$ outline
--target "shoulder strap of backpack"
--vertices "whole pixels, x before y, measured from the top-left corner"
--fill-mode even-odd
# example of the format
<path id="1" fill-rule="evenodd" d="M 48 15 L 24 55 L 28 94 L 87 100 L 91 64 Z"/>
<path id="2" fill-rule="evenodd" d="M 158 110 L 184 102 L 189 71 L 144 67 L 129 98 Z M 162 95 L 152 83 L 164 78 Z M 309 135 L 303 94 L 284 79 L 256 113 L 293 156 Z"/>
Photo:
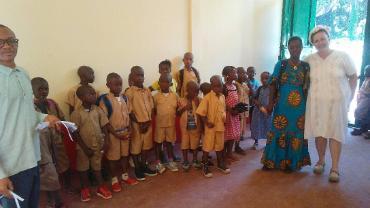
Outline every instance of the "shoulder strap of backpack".
<path id="1" fill-rule="evenodd" d="M 61 118 L 61 114 L 59 110 L 60 110 L 58 105 L 55 101 L 51 99 L 47 99 L 48 106 L 51 108 L 52 108 L 56 109 L 57 113 L 57 117 L 60 118 Z"/>
<path id="2" fill-rule="evenodd" d="M 99 104 L 102 100 L 108 112 L 108 118 L 110 118 L 112 114 L 113 111 L 111 102 L 109 100 L 107 96 L 109 94 L 103 94 L 99 96 L 97 100 L 97 103 L 96 103 L 99 107 Z"/>
<path id="3" fill-rule="evenodd" d="M 200 84 L 200 76 L 198 70 L 196 68 L 192 67 L 192 69 L 194 72 L 194 73 L 196 76 L 198 84 Z"/>

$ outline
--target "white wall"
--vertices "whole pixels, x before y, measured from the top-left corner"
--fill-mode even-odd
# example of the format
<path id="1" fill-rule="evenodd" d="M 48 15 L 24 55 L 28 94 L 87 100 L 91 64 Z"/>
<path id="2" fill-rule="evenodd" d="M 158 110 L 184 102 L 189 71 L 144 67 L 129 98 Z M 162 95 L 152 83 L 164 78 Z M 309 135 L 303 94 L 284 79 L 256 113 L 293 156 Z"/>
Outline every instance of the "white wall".
<path id="1" fill-rule="evenodd" d="M 272 69 L 278 53 L 282 0 L 158 0 L 154 1 L 144 0 L 62 0 L 15 0 L 9 1 L 1 0 L 0 24 L 4 24 L 13 29 L 20 40 L 19 51 L 16 62 L 30 72 L 31 76 L 41 76 L 46 78 L 50 85 L 50 95 L 62 105 L 67 89 L 78 83 L 76 72 L 77 67 L 81 65 L 88 65 L 94 67 L 96 74 L 96 81 L 95 86 L 105 92 L 105 77 L 110 72 L 119 72 L 126 80 L 131 66 L 140 65 L 144 67 L 146 75 L 146 84 L 148 85 L 158 78 L 158 63 L 167 57 L 174 63 L 174 71 L 180 69 L 183 52 L 193 51 L 195 56 L 194 66 L 200 69 L 203 81 L 208 81 L 211 75 L 220 73 L 224 65 L 245 66 L 255 65 L 258 71 L 265 69 Z"/>

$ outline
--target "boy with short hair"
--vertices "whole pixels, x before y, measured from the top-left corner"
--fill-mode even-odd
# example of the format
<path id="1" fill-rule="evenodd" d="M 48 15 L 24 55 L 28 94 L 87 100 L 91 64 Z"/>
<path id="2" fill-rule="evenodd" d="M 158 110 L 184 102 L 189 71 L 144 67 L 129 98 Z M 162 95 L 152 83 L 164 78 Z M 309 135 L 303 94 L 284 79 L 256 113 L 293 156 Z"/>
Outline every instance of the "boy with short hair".
<path id="1" fill-rule="evenodd" d="M 192 165 L 196 168 L 200 168 L 201 166 L 197 158 L 198 149 L 200 141 L 201 133 L 201 129 L 202 129 L 200 117 L 195 113 L 202 99 L 198 96 L 199 92 L 199 85 L 193 81 L 189 81 L 187 84 L 187 95 L 179 100 L 179 108 L 178 113 L 180 116 L 181 142 L 181 147 L 183 154 L 183 169 L 187 172 L 190 168 L 190 164 L 188 159 L 188 155 L 189 149 L 193 154 L 193 160 Z"/>
<path id="2" fill-rule="evenodd" d="M 156 131 L 154 142 L 155 140 L 156 164 L 156 168 L 159 173 L 163 173 L 165 171 L 165 167 L 161 164 L 160 159 L 160 153 L 162 148 L 163 142 L 166 146 L 167 152 L 167 156 L 169 161 L 167 167 L 170 171 L 178 171 L 177 165 L 174 161 L 174 155 L 173 148 L 172 144 L 176 141 L 176 132 L 175 123 L 176 113 L 178 105 L 178 98 L 176 93 L 171 91 L 170 88 L 172 81 L 172 77 L 169 73 L 165 73 L 160 76 L 159 80 L 160 90 L 154 97 L 154 102 L 156 117 Z"/>
<path id="3" fill-rule="evenodd" d="M 62 135 L 53 129 L 47 129 L 40 131 L 40 144 L 41 160 L 39 161 L 40 173 L 40 190 L 45 191 L 47 195 L 48 205 L 59 207 L 63 207 L 64 205 L 60 192 L 60 185 L 58 177 L 58 173 L 60 173 L 64 182 L 65 188 L 70 189 L 70 181 L 69 160 L 66 153 Z M 53 100 L 48 98 L 49 88 L 48 82 L 43 77 L 34 77 L 31 81 L 34 98 L 35 110 L 43 113 L 57 116 L 60 120 L 64 120 L 64 115 L 57 103 Z"/>
<path id="4" fill-rule="evenodd" d="M 178 84 L 177 88 L 177 92 L 180 97 L 184 97 L 186 94 L 186 86 L 188 81 L 192 80 L 200 84 L 200 76 L 198 70 L 196 69 L 192 66 L 193 62 L 193 54 L 190 52 L 188 52 L 184 54 L 183 61 L 184 65 L 184 69 L 179 70 L 176 74 L 176 80 Z"/>
<path id="5" fill-rule="evenodd" d="M 171 74 L 171 68 L 172 64 L 171 64 L 170 60 L 166 59 L 166 60 L 160 62 L 159 67 L 159 71 L 160 75 L 165 74 Z M 157 81 L 153 82 L 153 84 L 148 88 L 152 91 L 157 91 L 161 90 L 160 87 L 158 79 Z M 171 78 L 172 80 L 172 82 L 170 86 L 170 90 L 174 93 L 177 93 L 177 83 L 175 79 Z"/>
<path id="6" fill-rule="evenodd" d="M 224 173 L 230 173 L 230 169 L 225 165 L 225 159 L 223 154 L 224 146 L 224 134 L 225 128 L 224 123 L 226 119 L 226 109 L 225 98 L 223 94 L 223 84 L 220 76 L 215 75 L 210 78 L 211 86 L 211 92 L 206 95 L 201 102 L 196 112 L 201 118 L 205 127 L 205 136 L 203 142 L 203 172 L 204 176 L 208 178 L 213 176 L 208 166 L 208 156 L 210 151 L 216 151 L 217 159 L 217 168 Z"/>
<path id="7" fill-rule="evenodd" d="M 101 95 L 98 100 L 98 105 L 105 113 L 109 117 L 109 122 L 115 132 L 109 134 L 108 145 L 105 155 L 108 161 L 112 179 L 112 188 L 113 192 L 121 192 L 121 181 L 129 185 L 134 185 L 138 183 L 135 179 L 129 177 L 128 172 L 129 145 L 129 141 L 131 134 L 130 121 L 129 114 L 131 110 L 131 107 L 126 97 L 121 94 L 122 90 L 122 78 L 116 73 L 111 73 L 107 75 L 106 81 L 106 85 L 109 89 L 109 93 Z"/>
<path id="8" fill-rule="evenodd" d="M 132 137 L 130 145 L 130 152 L 131 152 L 135 167 L 135 175 L 138 180 L 145 180 L 145 175 L 150 176 L 154 176 L 158 174 L 149 168 L 147 162 L 147 155 L 153 146 L 152 135 L 152 122 L 151 122 L 154 105 L 153 100 L 151 93 L 149 89 L 143 86 L 144 80 L 144 71 L 142 67 L 138 66 L 133 66 L 131 70 L 132 85 L 125 93 L 129 101 L 132 108 L 131 109 L 130 117 L 132 126 Z"/>
<path id="9" fill-rule="evenodd" d="M 66 104 L 69 106 L 69 113 L 70 115 L 73 111 L 81 106 L 81 101 L 76 94 L 76 90 L 81 86 L 88 86 L 93 87 L 89 84 L 92 83 L 93 83 L 95 79 L 94 75 L 94 71 L 91 67 L 87 66 L 80 66 L 77 72 L 80 79 L 80 83 L 77 85 L 73 87 L 68 91 L 67 96 Z M 99 95 L 99 93 L 96 89 L 95 91 L 97 96 Z"/>
<path id="10" fill-rule="evenodd" d="M 250 105 L 249 104 L 249 88 L 246 82 L 248 81 L 246 70 L 242 67 L 237 67 L 237 71 L 238 77 L 237 81 L 235 83 L 238 89 L 239 97 L 239 101 L 242 103 Z M 249 117 L 249 113 L 246 111 L 247 112 L 240 113 L 240 120 L 241 128 L 240 126 L 241 131 L 241 135 L 239 140 L 236 140 L 235 145 L 235 153 L 242 155 L 246 154 L 244 150 L 240 147 L 240 140 L 243 140 L 246 134 L 247 130 L 246 126 L 247 124 L 247 118 Z"/>
<path id="11" fill-rule="evenodd" d="M 101 174 L 101 161 L 102 157 L 101 150 L 103 146 L 102 142 L 104 133 L 105 136 L 103 149 L 107 149 L 108 135 L 108 128 L 111 128 L 109 121 L 103 110 L 96 106 L 96 95 L 95 90 L 90 86 L 84 85 L 77 88 L 76 94 L 82 102 L 81 106 L 73 111 L 71 115 L 71 121 L 77 125 L 78 130 L 73 133 L 73 135 L 78 145 L 76 146 L 77 154 L 77 159 L 76 168 L 79 173 L 82 187 L 81 190 L 81 201 L 85 202 L 89 201 L 91 196 L 88 186 L 88 176 L 87 172 L 91 166 L 98 184 L 97 195 L 105 199 L 110 199 L 112 195 L 107 186 L 103 184 L 103 180 Z"/>

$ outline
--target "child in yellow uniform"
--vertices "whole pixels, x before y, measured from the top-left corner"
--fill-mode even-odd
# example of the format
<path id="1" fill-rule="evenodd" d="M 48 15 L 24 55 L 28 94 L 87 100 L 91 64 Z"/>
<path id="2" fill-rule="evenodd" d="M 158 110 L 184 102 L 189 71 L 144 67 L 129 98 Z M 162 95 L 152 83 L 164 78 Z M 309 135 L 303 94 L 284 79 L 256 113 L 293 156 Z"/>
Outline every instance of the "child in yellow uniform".
<path id="1" fill-rule="evenodd" d="M 77 72 L 80 79 L 80 83 L 77 85 L 73 87 L 68 91 L 67 96 L 66 104 L 68 105 L 69 109 L 69 114 L 70 114 L 76 109 L 80 107 L 82 103 L 81 101 L 76 94 L 76 90 L 81 86 L 91 86 L 90 83 L 93 83 L 95 79 L 94 75 L 94 71 L 91 67 L 87 66 L 80 66 Z M 97 97 L 99 94 L 99 93 L 96 89 L 95 91 Z"/>
<path id="2" fill-rule="evenodd" d="M 153 99 L 151 93 L 149 89 L 143 86 L 144 78 L 144 71 L 142 67 L 138 66 L 131 67 L 131 77 L 132 85 L 125 93 L 130 103 L 131 107 L 131 111 L 130 115 L 132 131 L 130 147 L 130 152 L 132 156 L 135 167 L 135 175 L 138 180 L 145 180 L 145 175 L 149 176 L 153 176 L 157 175 L 156 171 L 150 169 L 147 164 L 147 155 L 153 146 L 152 133 L 152 115 L 154 107 Z"/>
<path id="3" fill-rule="evenodd" d="M 193 54 L 189 52 L 187 52 L 186 54 L 185 52 L 183 59 L 184 67 L 185 68 L 178 71 L 175 76 L 178 85 L 177 88 L 177 92 L 180 97 L 184 97 L 186 94 L 186 86 L 188 82 L 192 80 L 198 82 L 196 83 L 200 84 L 200 76 L 198 70 L 196 69 L 192 66 L 194 58 L 193 59 Z"/>
<path id="4" fill-rule="evenodd" d="M 172 64 L 171 64 L 170 60 L 166 59 L 166 60 L 160 62 L 159 67 L 159 71 L 160 75 L 165 74 L 171 74 L 171 68 Z M 161 90 L 158 79 L 157 81 L 153 82 L 153 84 L 148 88 L 152 91 L 157 91 Z M 172 82 L 169 87 L 171 92 L 176 93 L 177 88 L 177 84 L 176 80 L 172 78 Z"/>
<path id="5" fill-rule="evenodd" d="M 236 82 L 235 83 L 238 89 L 239 97 L 239 101 L 242 103 L 250 105 L 249 104 L 249 88 L 246 82 L 248 80 L 246 71 L 243 67 L 239 67 L 235 70 L 237 70 L 238 78 Z M 240 139 L 235 141 L 235 153 L 242 155 L 246 154 L 244 150 L 240 147 L 240 140 L 244 139 L 247 131 L 246 125 L 247 127 L 247 120 L 249 116 L 249 114 L 247 110 L 246 112 L 240 113 L 240 124 L 241 134 Z"/>
<path id="6" fill-rule="evenodd" d="M 187 172 L 190 168 L 190 166 L 188 158 L 188 154 L 189 150 L 193 152 L 193 160 L 192 165 L 196 168 L 202 167 L 197 158 L 198 149 L 200 140 L 201 132 L 201 121 L 199 115 L 196 114 L 196 111 L 200 103 L 201 99 L 198 95 L 199 93 L 199 85 L 193 81 L 189 81 L 187 84 L 187 95 L 183 98 L 180 99 L 179 104 L 179 109 L 178 113 L 180 116 L 181 142 L 181 147 L 183 154 L 183 169 Z"/>
<path id="7" fill-rule="evenodd" d="M 110 199 L 112 195 L 107 186 L 103 184 L 103 180 L 101 174 L 101 161 L 102 157 L 101 150 L 103 146 L 102 142 L 104 133 L 105 136 L 104 143 L 108 142 L 108 131 L 112 132 L 108 119 L 103 110 L 96 106 L 96 95 L 95 91 L 92 87 L 87 85 L 88 86 L 81 86 L 77 89 L 76 93 L 79 99 L 81 99 L 82 103 L 81 107 L 74 110 L 71 115 L 71 121 L 77 125 L 78 130 L 73 133 L 73 137 L 75 138 L 78 145 L 76 147 L 77 151 L 76 168 L 79 173 L 82 187 L 81 192 L 81 201 L 85 202 L 90 200 L 90 191 L 88 187 L 88 176 L 87 172 L 91 166 L 98 183 L 97 195 L 105 199 Z M 105 144 L 103 148 L 107 148 Z"/>
<path id="8" fill-rule="evenodd" d="M 133 185 L 138 184 L 136 180 L 129 177 L 128 172 L 129 143 L 130 135 L 130 121 L 129 114 L 131 110 L 131 107 L 126 97 L 122 95 L 122 78 L 116 73 L 111 73 L 107 75 L 106 84 L 110 91 L 108 94 L 104 94 L 99 97 L 99 105 L 108 117 L 111 125 L 114 130 L 114 134 L 110 133 L 109 136 L 108 146 L 105 155 L 108 161 L 112 178 L 112 190 L 115 192 L 121 192 L 121 181 L 129 185 Z"/>
<path id="9" fill-rule="evenodd" d="M 172 145 L 176 140 L 176 133 L 175 122 L 176 114 L 178 103 L 178 98 L 176 94 L 170 90 L 172 80 L 172 76 L 168 73 L 165 73 L 160 76 L 159 80 L 160 90 L 154 97 L 154 103 L 156 115 L 156 127 L 155 136 L 156 168 L 159 173 L 163 173 L 165 171 L 165 167 L 161 164 L 160 159 L 160 153 L 162 148 L 163 142 L 166 146 L 167 152 L 167 156 L 169 161 L 167 167 L 170 171 L 178 171 L 177 163 L 173 161 L 174 159 L 173 147 Z"/>
<path id="10" fill-rule="evenodd" d="M 226 111 L 225 98 L 223 94 L 223 84 L 220 76 L 215 75 L 210 78 L 211 88 L 211 92 L 206 95 L 201 102 L 196 112 L 201 118 L 205 127 L 205 136 L 203 142 L 203 173 L 205 177 L 212 177 L 212 174 L 208 166 L 208 156 L 210 151 L 216 151 L 217 159 L 217 168 L 224 173 L 230 173 L 230 169 L 226 166 L 223 154 L 224 144 L 224 134 L 225 128 L 224 124 L 226 117 Z"/>

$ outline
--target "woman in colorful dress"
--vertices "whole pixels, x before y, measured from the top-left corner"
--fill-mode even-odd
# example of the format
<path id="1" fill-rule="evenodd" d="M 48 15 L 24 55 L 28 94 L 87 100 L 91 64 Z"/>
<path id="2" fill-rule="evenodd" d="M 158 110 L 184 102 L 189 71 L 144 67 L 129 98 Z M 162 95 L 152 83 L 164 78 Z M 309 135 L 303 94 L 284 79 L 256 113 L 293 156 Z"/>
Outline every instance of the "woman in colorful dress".
<path id="1" fill-rule="evenodd" d="M 270 79 L 270 103 L 267 109 L 271 114 L 274 107 L 272 125 L 271 130 L 268 132 L 266 146 L 261 161 L 263 165 L 263 169 L 279 169 L 289 172 L 299 170 L 304 166 L 311 165 L 311 162 L 308 150 L 308 142 L 304 138 L 305 107 L 308 84 L 309 68 L 308 63 L 301 61 L 300 56 L 303 46 L 301 37 L 291 37 L 288 42 L 288 49 L 290 54 L 290 58 L 278 62 Z"/>
<path id="2" fill-rule="evenodd" d="M 319 158 L 314 168 L 314 173 L 321 174 L 324 172 L 325 160 L 325 153 L 328 141 L 329 139 L 329 144 L 332 163 L 329 178 L 330 182 L 339 182 L 339 161 L 342 143 L 346 137 L 348 120 L 347 115 L 350 103 L 354 96 L 357 83 L 357 77 L 355 65 L 347 53 L 339 51 L 333 50 L 329 47 L 330 43 L 329 32 L 324 26 L 318 26 L 310 32 L 310 40 L 317 50 L 317 52 L 310 55 L 306 58 L 311 67 L 310 78 L 310 87 L 307 100 L 305 134 L 305 139 L 315 138 L 315 143 Z"/>

